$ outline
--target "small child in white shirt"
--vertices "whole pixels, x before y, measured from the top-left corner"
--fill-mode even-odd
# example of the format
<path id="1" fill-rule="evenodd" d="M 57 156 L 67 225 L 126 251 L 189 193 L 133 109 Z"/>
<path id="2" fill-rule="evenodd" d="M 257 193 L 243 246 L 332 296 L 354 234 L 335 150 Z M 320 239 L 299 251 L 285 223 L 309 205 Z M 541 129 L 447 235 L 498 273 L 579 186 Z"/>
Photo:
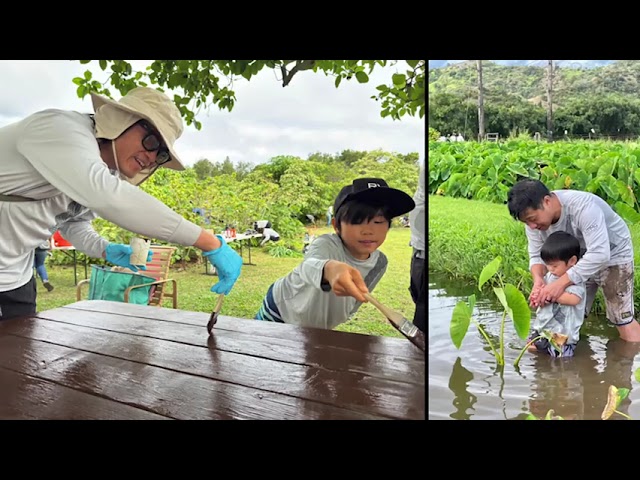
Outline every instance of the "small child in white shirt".
<path id="1" fill-rule="evenodd" d="M 555 357 L 572 357 L 579 338 L 579 332 L 584 320 L 586 297 L 586 289 L 584 283 L 567 287 L 562 295 L 554 302 L 538 307 L 528 342 L 541 335 L 543 331 L 549 332 L 554 340 L 555 346 L 546 338 L 541 338 L 535 341 L 528 349 L 533 352 L 543 352 Z M 566 232 L 553 232 L 547 239 L 541 249 L 540 256 L 544 262 L 548 271 L 544 278 L 544 283 L 548 284 L 561 277 L 572 267 L 576 264 L 580 256 L 580 245 L 577 238 Z M 536 299 L 539 291 L 533 291 L 531 298 Z"/>

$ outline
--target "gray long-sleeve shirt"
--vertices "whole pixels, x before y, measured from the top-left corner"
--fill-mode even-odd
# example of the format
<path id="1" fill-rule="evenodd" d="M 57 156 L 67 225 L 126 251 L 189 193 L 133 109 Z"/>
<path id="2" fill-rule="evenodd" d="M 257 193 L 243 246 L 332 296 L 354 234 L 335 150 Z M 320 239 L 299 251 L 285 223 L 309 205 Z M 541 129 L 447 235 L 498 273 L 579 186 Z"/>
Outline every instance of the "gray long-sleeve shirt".
<path id="1" fill-rule="evenodd" d="M 310 245 L 310 249 L 302 262 L 291 273 L 275 281 L 273 288 L 273 297 L 284 322 L 304 326 L 331 329 L 348 320 L 350 315 L 357 311 L 362 303 L 350 296 L 340 297 L 331 292 L 323 291 L 321 287 L 324 266 L 330 259 L 346 263 L 359 270 L 369 290 L 372 291 L 385 273 L 388 261 L 385 255 L 378 250 L 374 251 L 367 260 L 356 260 L 344 246 L 339 236 L 335 234 L 326 234 L 319 237 Z"/>
<path id="2" fill-rule="evenodd" d="M 572 190 L 559 190 L 554 192 L 557 196 L 562 206 L 561 215 L 557 223 L 551 225 L 547 231 L 534 230 L 527 226 L 525 228 L 529 246 L 530 267 L 536 264 L 545 264 L 540 257 L 541 247 L 548 236 L 552 233 L 558 231 L 568 232 L 578 239 L 581 246 L 586 252 L 576 265 L 568 270 L 567 274 L 574 284 L 580 284 L 585 282 L 598 271 L 608 266 L 624 264 L 633 261 L 633 247 L 629 228 L 626 224 L 603 199 L 592 193 Z"/>
<path id="3" fill-rule="evenodd" d="M 101 158 L 91 117 L 77 112 L 50 109 L 35 113 L 18 122 L 0 128 L 0 193 L 36 199 L 32 202 L 0 202 L 0 291 L 9 291 L 25 284 L 31 279 L 34 249 L 48 239 L 57 230 L 80 251 L 92 257 L 100 257 L 109 242 L 92 230 L 91 221 L 99 216 L 136 234 L 188 246 L 194 244 L 201 232 L 201 228 L 181 216 L 150 195 L 113 174 Z"/>

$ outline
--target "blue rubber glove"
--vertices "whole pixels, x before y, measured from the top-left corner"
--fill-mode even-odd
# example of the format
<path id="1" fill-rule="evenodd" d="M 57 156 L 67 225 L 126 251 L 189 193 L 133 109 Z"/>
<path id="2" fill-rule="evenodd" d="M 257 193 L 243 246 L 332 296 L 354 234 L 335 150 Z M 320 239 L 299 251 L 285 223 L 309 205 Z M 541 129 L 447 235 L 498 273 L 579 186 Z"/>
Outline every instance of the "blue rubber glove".
<path id="1" fill-rule="evenodd" d="M 240 275 L 243 261 L 241 257 L 229 246 L 221 235 L 216 235 L 222 243 L 220 248 L 206 252 L 202 255 L 207 257 L 213 267 L 215 267 L 218 273 L 219 280 L 216 284 L 212 286 L 211 291 L 220 294 L 229 294 L 233 286 Z"/>
<path id="2" fill-rule="evenodd" d="M 123 244 L 109 243 L 105 250 L 105 259 L 109 262 L 115 265 L 127 268 L 137 273 L 138 269 L 146 270 L 146 265 L 133 266 L 130 262 L 130 257 L 133 252 L 132 248 L 128 245 Z M 147 260 L 147 262 L 151 261 L 153 254 L 153 252 L 149 249 Z"/>

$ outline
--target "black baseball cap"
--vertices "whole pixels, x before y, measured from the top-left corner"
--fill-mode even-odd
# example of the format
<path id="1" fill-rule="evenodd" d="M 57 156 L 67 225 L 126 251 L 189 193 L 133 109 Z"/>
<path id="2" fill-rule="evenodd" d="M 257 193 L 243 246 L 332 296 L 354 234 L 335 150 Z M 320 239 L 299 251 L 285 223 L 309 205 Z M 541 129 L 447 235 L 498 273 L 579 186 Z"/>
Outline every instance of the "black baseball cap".
<path id="1" fill-rule="evenodd" d="M 384 206 L 388 207 L 390 213 L 393 218 L 409 212 L 415 208 L 415 202 L 409 195 L 400 190 L 389 187 L 385 180 L 378 178 L 360 178 L 354 180 L 353 183 L 342 188 L 334 203 L 334 215 L 337 215 L 339 208 L 348 201 L 357 200 L 363 203 L 375 206 Z"/>

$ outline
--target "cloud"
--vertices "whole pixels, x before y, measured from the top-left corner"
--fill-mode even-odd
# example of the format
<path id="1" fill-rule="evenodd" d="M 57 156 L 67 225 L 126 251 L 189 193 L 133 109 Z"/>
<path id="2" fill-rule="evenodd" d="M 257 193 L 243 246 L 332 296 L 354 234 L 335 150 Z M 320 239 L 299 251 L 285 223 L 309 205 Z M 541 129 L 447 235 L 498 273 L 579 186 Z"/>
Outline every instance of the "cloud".
<path id="1" fill-rule="evenodd" d="M 203 158 L 219 162 L 228 157 L 234 162 L 262 163 L 277 155 L 293 155 L 305 158 L 311 153 L 318 152 L 333 154 L 346 150 L 370 150 L 381 149 L 405 154 L 416 152 L 424 159 L 426 120 L 415 117 L 405 117 L 400 121 L 380 117 L 380 104 L 369 97 L 377 93 L 375 86 L 383 83 L 389 84 L 392 73 L 406 70 L 403 65 L 396 67 L 376 68 L 367 84 L 360 84 L 355 81 L 343 82 L 337 90 L 334 85 L 334 78 L 321 72 L 304 71 L 297 73 L 290 85 L 284 88 L 272 70 L 265 69 L 249 81 L 240 78 L 232 87 L 236 94 L 236 104 L 231 112 L 220 110 L 215 106 L 198 113 L 197 119 L 203 123 L 200 132 L 193 126 L 187 126 L 183 135 L 176 143 L 176 149 L 186 164 L 190 165 Z M 10 123 L 38 110 L 48 108 L 73 109 L 86 112 L 93 111 L 88 97 L 83 100 L 77 98 L 72 78 L 83 74 L 88 66 L 69 61 L 0 61 L 0 76 L 3 80 L 3 87 L 0 92 L 0 126 Z M 106 75 L 98 69 L 96 61 L 90 64 L 98 81 L 106 80 Z M 134 61 L 134 68 L 143 68 L 149 61 Z"/>

